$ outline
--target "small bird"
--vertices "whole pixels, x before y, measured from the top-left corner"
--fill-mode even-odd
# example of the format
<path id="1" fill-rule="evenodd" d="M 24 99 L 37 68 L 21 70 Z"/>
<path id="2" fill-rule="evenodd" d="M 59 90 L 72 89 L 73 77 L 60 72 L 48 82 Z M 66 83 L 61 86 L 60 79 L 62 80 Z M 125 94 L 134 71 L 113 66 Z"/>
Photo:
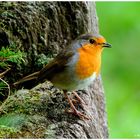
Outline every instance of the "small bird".
<path id="1" fill-rule="evenodd" d="M 101 63 L 101 56 L 103 48 L 107 47 L 109 48 L 112 46 L 108 43 L 107 43 L 104 37 L 98 34 L 92 34 L 88 33 L 80 36 L 76 39 L 61 52 L 48 64 L 43 68 L 39 71 L 29 75 L 25 77 L 19 81 L 13 84 L 15 85 L 15 86 L 22 83 L 27 82 L 25 81 L 35 80 L 36 85 L 47 80 L 52 81 L 53 85 L 63 90 L 64 94 L 68 101 L 71 108 L 71 113 L 72 113 L 81 118 L 88 119 L 90 119 L 86 115 L 77 110 L 72 100 L 67 94 L 68 91 L 72 91 L 78 100 L 81 104 L 84 104 L 84 102 L 80 97 L 80 96 L 74 91 L 83 89 L 89 85 L 95 80 L 98 75 L 100 71 Z"/>

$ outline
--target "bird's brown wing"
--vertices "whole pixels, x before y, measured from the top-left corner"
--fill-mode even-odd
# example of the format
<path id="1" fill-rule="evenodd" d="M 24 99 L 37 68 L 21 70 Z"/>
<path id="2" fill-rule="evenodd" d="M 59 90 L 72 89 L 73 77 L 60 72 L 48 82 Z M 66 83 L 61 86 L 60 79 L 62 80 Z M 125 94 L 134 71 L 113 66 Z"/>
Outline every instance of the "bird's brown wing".
<path id="1" fill-rule="evenodd" d="M 43 68 L 39 71 L 31 74 L 14 83 L 13 85 L 16 86 L 20 84 L 26 85 L 27 80 L 28 82 L 32 80 L 32 84 L 31 88 L 32 87 L 38 84 L 39 83 L 43 82 L 47 80 L 51 80 L 51 78 L 54 78 L 52 77 L 56 75 L 54 74 L 61 72 L 65 69 L 66 65 L 70 59 L 73 55 L 74 53 L 71 51 L 68 52 L 68 53 L 64 51 L 58 55 L 57 56 L 57 57 L 53 59 L 55 60 L 53 60 Z"/>
<path id="2" fill-rule="evenodd" d="M 37 82 L 44 82 L 46 80 L 50 80 L 50 82 L 52 78 L 58 73 L 63 72 L 63 70 L 67 67 L 66 64 L 70 61 L 71 57 L 75 54 L 71 51 L 67 53 L 66 52 L 62 52 L 64 53 L 58 55 L 54 60 L 47 65 L 41 70 L 40 71 L 39 76 L 38 74 Z"/>

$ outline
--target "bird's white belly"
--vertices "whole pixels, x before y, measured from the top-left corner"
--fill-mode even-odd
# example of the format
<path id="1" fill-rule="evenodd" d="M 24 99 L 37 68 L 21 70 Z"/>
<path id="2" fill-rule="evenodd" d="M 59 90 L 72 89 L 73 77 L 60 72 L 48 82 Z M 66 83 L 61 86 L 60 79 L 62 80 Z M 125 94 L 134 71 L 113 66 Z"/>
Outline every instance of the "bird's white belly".
<path id="1" fill-rule="evenodd" d="M 78 90 L 83 89 L 92 83 L 96 78 L 96 72 L 94 72 L 90 77 L 83 80 L 79 80 L 79 81 L 76 88 Z"/>
<path id="2" fill-rule="evenodd" d="M 60 81 L 56 80 L 54 81 L 56 82 L 52 82 L 55 86 L 61 89 L 64 89 L 70 91 L 77 90 L 81 90 L 83 89 L 92 83 L 96 78 L 96 72 L 94 72 L 90 77 L 83 80 L 84 79 L 79 79 L 78 77 L 74 76 L 74 74 L 70 76 L 64 75 L 66 74 L 60 75 L 59 79 L 58 77 L 57 77 L 59 80 Z"/>

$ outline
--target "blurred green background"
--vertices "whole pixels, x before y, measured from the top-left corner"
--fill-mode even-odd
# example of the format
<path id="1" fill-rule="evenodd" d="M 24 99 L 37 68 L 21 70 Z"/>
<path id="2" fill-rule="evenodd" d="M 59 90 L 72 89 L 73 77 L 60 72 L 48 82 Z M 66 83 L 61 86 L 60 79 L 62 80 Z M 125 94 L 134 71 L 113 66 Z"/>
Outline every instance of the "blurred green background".
<path id="1" fill-rule="evenodd" d="M 102 63 L 102 75 L 104 86 L 106 98 L 108 118 L 109 130 L 110 138 L 140 138 L 140 2 L 96 2 L 97 14 L 99 18 L 99 22 L 100 32 L 107 40 L 112 45 L 112 49 L 105 49 L 103 54 Z"/>

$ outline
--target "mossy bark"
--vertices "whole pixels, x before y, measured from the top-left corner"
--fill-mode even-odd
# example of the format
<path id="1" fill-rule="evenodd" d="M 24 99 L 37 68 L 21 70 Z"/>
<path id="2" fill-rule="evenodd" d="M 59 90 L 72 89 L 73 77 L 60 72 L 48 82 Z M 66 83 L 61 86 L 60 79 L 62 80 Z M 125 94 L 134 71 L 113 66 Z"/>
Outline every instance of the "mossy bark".
<path id="1" fill-rule="evenodd" d="M 2 33 L 6 34 L 4 38 L 6 45 L 2 44 L 0 47 L 9 45 L 12 41 L 16 44 L 17 48 L 26 53 L 25 58 L 25 63 L 19 66 L 15 66 L 11 65 L 11 71 L 5 75 L 9 81 L 11 83 L 30 73 L 38 70 L 51 59 L 74 39 L 81 34 L 89 32 L 98 32 L 98 23 L 96 13 L 95 2 L 0 2 L 1 9 L 0 12 L 0 25 Z M 1 117 L 11 113 L 16 115 L 23 114 L 25 119 L 22 118 L 22 123 L 19 123 L 18 131 L 13 133 L 8 134 L 3 138 L 108 138 L 107 119 L 105 109 L 105 102 L 104 93 L 100 77 L 98 77 L 95 82 L 86 89 L 82 91 L 78 91 L 78 94 L 84 99 L 87 105 L 83 110 L 80 106 L 77 106 L 79 110 L 85 112 L 92 120 L 82 120 L 72 115 L 66 113 L 65 110 L 69 108 L 69 106 L 64 97 L 63 92 L 56 88 L 49 82 L 45 82 L 30 90 L 23 89 L 18 91 L 9 97 L 1 108 Z"/>

